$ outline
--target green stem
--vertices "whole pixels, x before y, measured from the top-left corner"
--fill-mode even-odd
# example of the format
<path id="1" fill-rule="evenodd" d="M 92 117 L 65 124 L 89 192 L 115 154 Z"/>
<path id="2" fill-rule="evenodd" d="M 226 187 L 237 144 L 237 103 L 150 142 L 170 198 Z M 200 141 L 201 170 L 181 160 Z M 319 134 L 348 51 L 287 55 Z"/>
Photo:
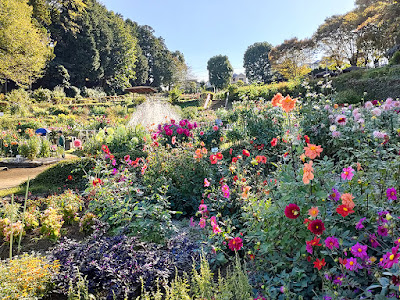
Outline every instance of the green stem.
<path id="1" fill-rule="evenodd" d="M 9 255 L 10 261 L 12 258 L 12 253 L 13 235 L 13 221 L 14 215 L 13 217 L 14 209 L 14 194 L 12 194 L 11 201 L 11 209 L 10 224 L 11 228 L 10 235 L 10 248 Z"/>
<path id="2" fill-rule="evenodd" d="M 22 221 L 22 226 L 23 226 L 19 236 L 18 247 L 18 255 L 20 251 L 21 249 L 21 245 L 20 247 L 22 237 L 24 224 L 25 220 L 25 215 L 27 202 L 29 187 L 30 180 L 29 177 L 28 177 L 26 189 L 25 196 L 24 206 L 23 210 Z"/>

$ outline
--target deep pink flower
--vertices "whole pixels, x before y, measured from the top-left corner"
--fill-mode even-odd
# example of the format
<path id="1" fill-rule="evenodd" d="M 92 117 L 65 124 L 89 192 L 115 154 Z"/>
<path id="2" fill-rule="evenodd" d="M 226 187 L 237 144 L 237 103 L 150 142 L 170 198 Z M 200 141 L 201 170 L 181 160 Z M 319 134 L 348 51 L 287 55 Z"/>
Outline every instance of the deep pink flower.
<path id="1" fill-rule="evenodd" d="M 347 259 L 347 262 L 345 266 L 348 270 L 356 271 L 356 273 L 358 269 L 362 269 L 362 266 L 358 263 L 356 258 L 355 258 L 352 257 Z"/>
<path id="2" fill-rule="evenodd" d="M 357 223 L 355 228 L 358 230 L 360 230 L 364 228 L 364 225 L 362 223 L 367 219 L 364 217 L 360 219 L 358 223 Z"/>
<path id="3" fill-rule="evenodd" d="M 346 167 L 348 168 L 343 168 L 343 172 L 341 174 L 341 178 L 344 180 L 351 180 L 353 178 L 355 170 L 351 167 Z"/>
<path id="4" fill-rule="evenodd" d="M 340 199 L 341 195 L 339 191 L 337 189 L 333 188 L 332 187 L 332 192 L 329 197 L 332 201 L 333 200 L 337 202 Z"/>
<path id="5" fill-rule="evenodd" d="M 388 229 L 382 226 L 379 226 L 377 231 L 380 236 L 387 236 L 388 234 Z"/>
<path id="6" fill-rule="evenodd" d="M 74 141 L 74 147 L 79 148 L 83 145 L 82 144 L 81 140 L 77 139 L 75 140 Z"/>
<path id="7" fill-rule="evenodd" d="M 210 183 L 207 178 L 204 178 L 204 187 L 209 187 L 210 185 Z"/>
<path id="8" fill-rule="evenodd" d="M 381 267 L 386 268 L 390 268 L 395 264 L 399 263 L 400 254 L 398 253 L 399 245 L 396 245 L 398 246 L 392 248 L 391 252 L 387 252 L 383 257 L 379 264 Z"/>
<path id="9" fill-rule="evenodd" d="M 380 246 L 379 241 L 378 243 L 377 238 L 375 234 L 371 234 L 369 240 L 371 244 L 372 247 L 375 248 L 379 246 Z"/>
<path id="10" fill-rule="evenodd" d="M 397 192 L 395 188 L 394 187 L 392 188 L 388 188 L 386 192 L 386 194 L 388 198 L 388 200 L 397 200 Z"/>
<path id="11" fill-rule="evenodd" d="M 199 224 L 200 228 L 205 228 L 206 224 L 206 222 L 205 218 L 200 218 L 200 220 Z"/>
<path id="12" fill-rule="evenodd" d="M 241 238 L 240 237 L 236 237 L 232 239 L 230 239 L 228 245 L 230 250 L 235 251 L 236 251 L 240 250 L 243 246 L 243 242 Z"/>
<path id="13" fill-rule="evenodd" d="M 190 227 L 195 227 L 196 226 L 194 222 L 194 218 L 192 216 L 190 219 Z"/>
<path id="14" fill-rule="evenodd" d="M 213 232 L 214 234 L 218 234 L 218 233 L 222 232 L 222 231 L 218 225 L 215 225 L 211 228 L 213 228 Z"/>
<path id="15" fill-rule="evenodd" d="M 331 250 L 334 248 L 339 248 L 339 243 L 337 239 L 333 236 L 326 238 L 325 242 L 325 246 Z"/>
<path id="16" fill-rule="evenodd" d="M 359 258 L 363 259 L 367 257 L 368 257 L 367 252 L 368 245 L 361 245 L 361 244 L 357 242 L 354 246 L 351 247 L 351 252 L 355 257 L 359 257 Z"/>

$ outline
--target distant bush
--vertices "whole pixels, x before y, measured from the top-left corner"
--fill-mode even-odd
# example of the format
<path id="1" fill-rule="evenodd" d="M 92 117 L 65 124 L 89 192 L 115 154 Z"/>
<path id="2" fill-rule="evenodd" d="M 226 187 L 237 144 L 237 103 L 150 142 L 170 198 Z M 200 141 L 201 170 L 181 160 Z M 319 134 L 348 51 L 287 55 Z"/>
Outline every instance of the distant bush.
<path id="1" fill-rule="evenodd" d="M 38 102 L 48 102 L 51 100 L 52 96 L 52 92 L 48 89 L 39 88 L 34 91 L 32 97 L 33 95 L 33 99 L 34 99 Z"/>
<path id="2" fill-rule="evenodd" d="M 107 96 L 107 95 L 102 88 L 93 88 L 95 89 L 83 87 L 81 93 L 83 97 L 92 98 L 99 98 Z"/>
<path id="3" fill-rule="evenodd" d="M 172 103 L 177 103 L 180 99 L 181 96 L 183 92 L 181 89 L 175 87 L 175 88 L 170 91 L 169 94 L 169 98 Z"/>
<path id="4" fill-rule="evenodd" d="M 8 93 L 5 97 L 6 101 L 10 102 L 11 103 L 17 103 L 21 104 L 29 102 L 30 99 L 29 94 L 26 90 L 22 89 L 15 89 Z"/>
<path id="5" fill-rule="evenodd" d="M 390 60 L 390 64 L 393 65 L 399 65 L 400 63 L 400 51 L 397 51 Z"/>
<path id="6" fill-rule="evenodd" d="M 64 87 L 60 86 L 56 86 L 53 91 L 52 94 L 52 98 L 65 98 L 66 96 L 64 89 Z"/>
<path id="7" fill-rule="evenodd" d="M 363 96 L 363 94 L 361 94 L 352 89 L 348 89 L 348 90 L 341 91 L 336 94 L 335 99 L 335 103 L 342 104 L 342 103 L 355 104 L 361 102 L 361 100 Z"/>
<path id="8" fill-rule="evenodd" d="M 65 90 L 67 97 L 76 98 L 80 97 L 81 91 L 79 88 L 74 86 L 71 86 L 65 89 Z"/>

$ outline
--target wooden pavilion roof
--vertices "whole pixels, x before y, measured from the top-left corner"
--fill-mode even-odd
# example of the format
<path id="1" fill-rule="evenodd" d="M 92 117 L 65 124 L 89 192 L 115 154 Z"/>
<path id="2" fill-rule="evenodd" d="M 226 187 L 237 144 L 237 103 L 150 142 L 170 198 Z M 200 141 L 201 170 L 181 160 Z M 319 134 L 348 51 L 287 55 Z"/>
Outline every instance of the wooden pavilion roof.
<path id="1" fill-rule="evenodd" d="M 125 91 L 128 91 L 133 93 L 144 94 L 149 94 L 157 92 L 158 91 L 154 88 L 149 86 L 138 86 L 134 87 L 126 88 Z"/>

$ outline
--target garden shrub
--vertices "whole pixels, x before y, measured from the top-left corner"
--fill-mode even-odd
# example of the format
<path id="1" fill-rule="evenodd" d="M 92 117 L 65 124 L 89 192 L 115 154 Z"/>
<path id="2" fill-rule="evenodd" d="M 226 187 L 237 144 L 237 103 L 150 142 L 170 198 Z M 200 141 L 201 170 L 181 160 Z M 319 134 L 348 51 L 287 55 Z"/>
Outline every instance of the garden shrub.
<path id="1" fill-rule="evenodd" d="M 183 92 L 182 90 L 176 87 L 172 89 L 169 93 L 169 98 L 171 102 L 171 103 L 175 104 L 175 103 L 179 102 L 181 96 Z"/>
<path id="2" fill-rule="evenodd" d="M 91 88 L 83 87 L 81 93 L 83 97 L 92 98 L 96 99 L 101 98 L 107 96 L 107 95 L 103 90 L 102 88 Z"/>
<path id="3" fill-rule="evenodd" d="M 400 51 L 397 51 L 397 53 L 396 51 L 390 60 L 390 64 L 393 65 L 399 65 L 400 63 Z"/>
<path id="4" fill-rule="evenodd" d="M 246 271 L 242 266 L 237 256 L 233 269 L 228 268 L 225 276 L 222 277 L 219 271 L 217 280 L 213 279 L 216 277 L 212 272 L 210 268 L 209 263 L 203 254 L 200 258 L 199 272 L 193 263 L 193 269 L 190 277 L 185 273 L 181 276 L 176 275 L 169 285 L 165 286 L 165 293 L 161 292 L 159 282 L 157 282 L 157 287 L 152 291 L 147 291 L 142 288 L 142 295 L 136 300 L 147 300 L 156 299 L 175 300 L 208 299 L 223 300 L 227 299 L 238 300 L 246 300 L 253 299 L 252 294 L 252 289 L 248 281 Z"/>
<path id="5" fill-rule="evenodd" d="M 51 100 L 52 96 L 52 92 L 48 89 L 39 88 L 35 90 L 32 95 L 33 99 L 37 101 L 38 102 L 48 102 Z"/>
<path id="6" fill-rule="evenodd" d="M 57 99 L 62 99 L 66 97 L 65 90 L 64 92 L 64 87 L 62 86 L 56 86 L 53 90 L 52 94 L 52 98 Z"/>
<path id="7" fill-rule="evenodd" d="M 102 294 L 107 298 L 122 298 L 126 295 L 131 299 L 140 295 L 142 278 L 145 290 L 154 287 L 157 279 L 164 280 L 172 279 L 176 271 L 180 272 L 189 271 L 192 264 L 192 258 L 196 256 L 199 247 L 182 234 L 168 241 L 165 246 L 140 242 L 137 238 L 120 235 L 110 237 L 103 234 L 103 230 L 98 227 L 96 232 L 86 240 L 79 243 L 73 240 L 64 239 L 50 252 L 50 258 L 58 260 L 60 264 L 60 272 L 56 278 L 57 292 L 62 294 L 67 293 L 71 280 L 74 285 L 78 279 L 76 273 L 76 268 L 79 267 L 80 273 L 87 279 L 89 292 L 95 295 Z"/>
<path id="8" fill-rule="evenodd" d="M 2 261 L 0 259 L 0 298 L 3 299 L 17 300 L 24 299 L 36 299 L 44 296 L 51 287 L 53 277 L 57 274 L 59 267 L 58 262 L 49 262 L 47 258 L 35 255 L 34 254 L 30 255 L 25 254 L 19 257 L 16 257 L 10 260 Z"/>
<path id="9" fill-rule="evenodd" d="M 31 180 L 30 184 L 31 188 L 40 187 L 46 187 L 46 191 L 55 190 L 60 191 L 60 189 L 74 189 L 76 188 L 82 190 L 86 187 L 87 180 L 85 177 L 86 172 L 93 167 L 93 162 L 89 159 L 73 159 L 75 160 L 63 161 L 58 163 L 51 167 L 47 169 Z"/>
<path id="10" fill-rule="evenodd" d="M 21 105 L 24 104 L 28 103 L 30 99 L 29 94 L 27 91 L 21 88 L 19 89 L 15 89 L 5 95 L 5 99 L 10 103 L 17 103 Z"/>
<path id="11" fill-rule="evenodd" d="M 65 93 L 66 91 L 66 96 L 72 98 L 79 98 L 81 93 L 81 91 L 78 87 L 72 86 L 68 86 L 70 87 L 66 88 Z"/>
<path id="12" fill-rule="evenodd" d="M 94 155 L 101 150 L 103 144 L 107 145 L 109 149 L 118 159 L 122 158 L 126 155 L 136 158 L 137 157 L 142 157 L 146 155 L 143 151 L 144 139 L 151 139 L 148 133 L 142 126 L 130 127 L 126 127 L 122 125 L 116 128 L 106 127 L 98 132 L 95 137 L 84 144 L 84 153 Z M 109 124 L 100 122 L 105 126 Z"/>

